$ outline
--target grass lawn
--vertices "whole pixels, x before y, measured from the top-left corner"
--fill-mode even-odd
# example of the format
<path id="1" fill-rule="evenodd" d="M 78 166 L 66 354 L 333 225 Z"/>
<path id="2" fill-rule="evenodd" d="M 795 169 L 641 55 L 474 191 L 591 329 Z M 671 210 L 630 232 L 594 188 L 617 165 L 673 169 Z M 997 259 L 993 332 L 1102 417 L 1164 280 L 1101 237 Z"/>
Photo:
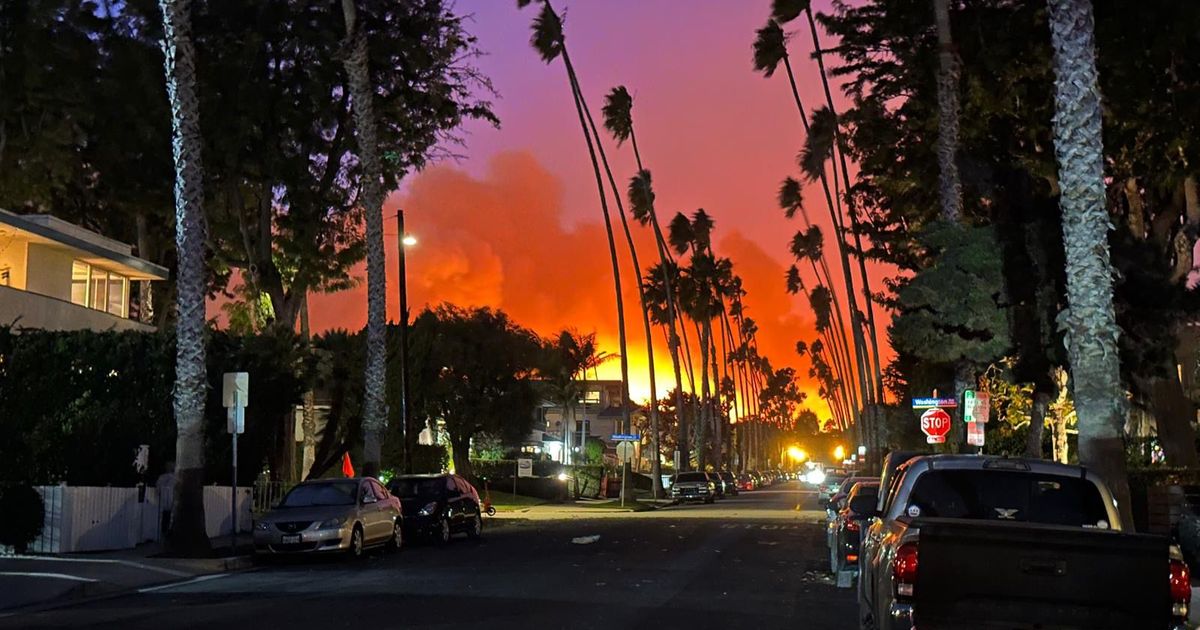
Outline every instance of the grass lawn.
<path id="1" fill-rule="evenodd" d="M 498 512 L 512 511 L 546 503 L 546 500 L 535 497 L 520 495 L 516 495 L 509 493 L 492 490 L 490 493 L 492 504 Z"/>

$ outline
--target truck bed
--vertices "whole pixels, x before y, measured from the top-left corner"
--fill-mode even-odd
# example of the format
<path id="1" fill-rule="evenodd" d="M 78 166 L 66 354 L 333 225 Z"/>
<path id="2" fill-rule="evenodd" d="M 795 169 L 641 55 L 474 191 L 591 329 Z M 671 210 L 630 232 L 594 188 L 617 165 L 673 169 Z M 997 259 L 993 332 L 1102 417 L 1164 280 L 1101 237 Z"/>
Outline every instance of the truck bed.
<path id="1" fill-rule="evenodd" d="M 1168 572 L 1168 541 L 1162 537 L 1106 531 L 1022 523 L 944 519 L 916 519 L 911 525 L 919 528 L 919 561 L 915 594 L 916 626 L 922 630 L 957 628 L 1053 629 L 1070 628 L 1139 630 L 1167 628 L 1171 620 Z"/>

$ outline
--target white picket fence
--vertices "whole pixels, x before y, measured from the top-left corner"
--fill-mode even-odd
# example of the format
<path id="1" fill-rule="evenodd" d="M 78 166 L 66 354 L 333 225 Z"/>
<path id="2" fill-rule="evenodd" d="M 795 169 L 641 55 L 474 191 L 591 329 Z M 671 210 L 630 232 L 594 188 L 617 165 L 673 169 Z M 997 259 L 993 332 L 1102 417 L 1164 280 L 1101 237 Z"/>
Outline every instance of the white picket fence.
<path id="1" fill-rule="evenodd" d="M 132 548 L 141 543 L 159 540 L 162 534 L 160 527 L 161 516 L 157 491 L 148 487 L 140 501 L 138 488 L 107 487 L 74 487 L 62 486 L 37 486 L 45 505 L 45 517 L 42 533 L 28 549 L 35 553 L 64 553 L 113 550 Z M 206 529 L 209 537 L 228 536 L 232 528 L 230 487 L 204 486 Z M 249 532 L 251 528 L 251 489 L 238 487 L 238 531 Z"/>

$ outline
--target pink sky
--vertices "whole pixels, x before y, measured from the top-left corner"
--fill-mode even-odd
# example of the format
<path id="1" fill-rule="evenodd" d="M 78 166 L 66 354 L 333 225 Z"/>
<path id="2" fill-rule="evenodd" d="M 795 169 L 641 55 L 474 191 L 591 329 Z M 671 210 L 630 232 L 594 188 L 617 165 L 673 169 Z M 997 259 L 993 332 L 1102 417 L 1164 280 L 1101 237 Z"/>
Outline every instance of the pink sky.
<path id="1" fill-rule="evenodd" d="M 544 335 L 565 327 L 598 333 L 607 350 L 615 352 L 615 305 L 595 183 L 561 63 L 545 66 L 527 43 L 534 7 L 520 12 L 511 0 L 459 0 L 458 12 L 473 15 L 467 25 L 485 54 L 476 64 L 500 92 L 494 107 L 503 127 L 469 124 L 460 161 L 440 164 L 409 177 L 388 203 L 389 317 L 396 317 L 394 208 L 405 207 L 408 228 L 421 242 L 408 253 L 411 309 L 442 301 L 498 306 Z M 786 220 L 773 198 L 782 178 L 798 174 L 794 161 L 804 135 L 784 76 L 765 79 L 751 69 L 751 46 L 756 29 L 765 24 L 770 2 L 741 0 L 595 0 L 554 3 L 565 16 L 566 41 L 594 116 L 598 116 L 605 92 L 621 83 L 635 96 L 634 118 L 643 160 L 653 173 L 660 219 L 702 208 L 715 218 L 718 253 L 729 256 L 746 280 L 749 312 L 761 325 L 760 344 L 777 366 L 794 365 L 806 376 L 808 365 L 793 354 L 796 340 L 811 337 L 812 318 L 802 300 L 784 293 L 784 271 L 791 261 L 786 247 L 800 224 Z M 365 323 L 365 301 L 361 290 L 313 299 L 313 328 L 359 328 Z M 623 264 L 634 397 L 645 397 L 644 340 L 628 263 Z M 819 78 L 808 54 L 812 47 L 805 27 L 790 45 L 802 95 L 810 109 L 823 102 Z M 631 152 L 608 141 L 607 149 L 622 190 L 634 171 Z M 643 267 L 653 262 L 653 251 L 644 235 L 638 236 Z M 669 358 L 659 349 L 660 391 L 670 372 Z M 828 413 L 813 391 L 809 401 L 822 417 Z"/>

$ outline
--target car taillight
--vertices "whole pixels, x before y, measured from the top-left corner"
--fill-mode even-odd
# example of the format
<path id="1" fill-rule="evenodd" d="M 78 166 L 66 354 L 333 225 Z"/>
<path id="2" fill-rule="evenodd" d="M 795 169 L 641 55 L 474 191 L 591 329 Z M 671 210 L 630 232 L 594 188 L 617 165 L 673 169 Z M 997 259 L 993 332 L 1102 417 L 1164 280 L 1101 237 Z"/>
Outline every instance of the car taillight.
<path id="1" fill-rule="evenodd" d="M 859 522 L 852 520 L 848 520 L 845 525 L 847 531 L 853 532 L 857 532 L 860 530 L 860 526 Z"/>
<path id="2" fill-rule="evenodd" d="M 905 543 L 896 550 L 892 563 L 893 580 L 896 586 L 896 592 L 897 596 L 909 597 L 913 596 L 918 573 L 918 547 L 916 543 Z"/>
<path id="3" fill-rule="evenodd" d="M 1170 563 L 1169 571 L 1170 589 L 1172 604 L 1172 611 L 1175 616 L 1186 617 L 1188 613 L 1188 607 L 1192 594 L 1190 580 L 1190 570 L 1184 561 L 1172 559 Z"/>

